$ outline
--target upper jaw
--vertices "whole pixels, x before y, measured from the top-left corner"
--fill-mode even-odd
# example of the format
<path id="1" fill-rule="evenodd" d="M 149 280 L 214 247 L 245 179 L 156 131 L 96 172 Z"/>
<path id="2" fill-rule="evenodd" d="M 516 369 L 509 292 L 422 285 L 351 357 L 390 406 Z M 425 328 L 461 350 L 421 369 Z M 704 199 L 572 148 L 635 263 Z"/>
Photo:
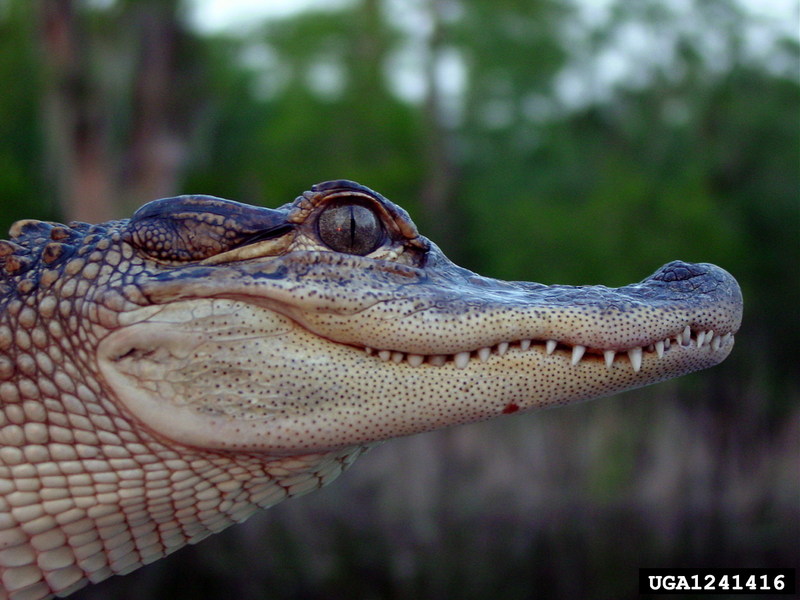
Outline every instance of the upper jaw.
<path id="1" fill-rule="evenodd" d="M 476 359 L 484 362 L 509 351 L 537 350 L 546 355 L 558 354 L 573 366 L 584 360 L 596 360 L 609 369 L 622 357 L 637 374 L 643 362 L 679 352 L 689 358 L 689 352 L 703 351 L 703 367 L 721 362 L 730 352 L 742 318 L 742 295 L 734 278 L 715 265 L 675 262 L 666 265 L 642 282 L 614 290 L 601 286 L 570 287 L 492 280 L 469 273 L 470 286 L 462 279 L 429 277 L 408 287 L 410 297 L 405 312 L 397 299 L 376 304 L 355 316 L 313 312 L 295 313 L 295 318 L 316 333 L 334 340 L 359 346 L 379 359 L 418 366 L 425 364 L 440 366 L 451 363 L 457 368 L 466 368 Z"/>
<path id="2" fill-rule="evenodd" d="M 720 360 L 730 351 L 729 344 L 742 319 L 742 295 L 734 278 L 721 268 L 709 264 L 670 263 L 639 283 L 615 289 L 598 286 L 551 286 L 522 282 L 507 282 L 481 277 L 452 264 L 434 247 L 427 268 L 415 268 L 369 258 L 321 252 L 294 252 L 284 256 L 211 267 L 188 267 L 156 276 L 142 287 L 152 303 L 160 304 L 179 299 L 206 297 L 238 298 L 282 313 L 316 334 L 333 341 L 366 349 L 384 360 L 407 361 L 411 364 L 452 362 L 465 367 L 468 358 L 486 359 L 489 354 L 503 354 L 510 345 L 524 349 L 539 343 L 548 354 L 558 349 L 567 352 L 572 363 L 595 356 L 607 361 L 626 354 L 635 370 L 642 352 L 661 354 L 673 344 L 708 346 L 711 352 L 727 347 Z"/>

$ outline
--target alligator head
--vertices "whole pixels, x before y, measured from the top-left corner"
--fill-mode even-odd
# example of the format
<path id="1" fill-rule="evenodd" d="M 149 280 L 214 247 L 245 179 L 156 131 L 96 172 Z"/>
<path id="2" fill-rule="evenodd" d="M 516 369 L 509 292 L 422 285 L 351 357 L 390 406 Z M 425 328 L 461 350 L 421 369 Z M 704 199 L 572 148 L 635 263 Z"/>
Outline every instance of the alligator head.
<path id="1" fill-rule="evenodd" d="M 206 448 L 266 451 L 287 454 L 350 446 L 526 410 L 592 398 L 651 383 L 716 364 L 730 352 L 741 315 L 741 296 L 735 280 L 719 267 L 672 262 L 641 283 L 620 288 L 553 286 L 486 279 L 451 263 L 435 245 L 419 234 L 405 211 L 369 189 L 345 180 L 320 184 L 289 205 L 272 211 L 199 196 L 168 199 L 148 204 L 135 214 L 121 236 L 150 267 L 137 289 L 146 300 L 144 307 L 121 314 L 121 326 L 102 340 L 97 353 L 102 373 L 118 399 L 150 428 L 176 441 Z"/>
<path id="2" fill-rule="evenodd" d="M 371 190 L 346 180 L 323 183 L 279 209 L 258 208 L 212 197 L 188 196 L 154 201 L 128 219 L 99 225 L 17 222 L 0 250 L 0 592 L 37 599 L 137 568 L 285 498 L 315 489 L 333 479 L 369 444 L 392 437 L 597 397 L 710 367 L 728 356 L 742 315 L 740 287 L 728 273 L 713 265 L 672 262 L 641 282 L 620 288 L 556 286 L 488 279 L 453 264 L 417 230 L 404 211 Z"/>

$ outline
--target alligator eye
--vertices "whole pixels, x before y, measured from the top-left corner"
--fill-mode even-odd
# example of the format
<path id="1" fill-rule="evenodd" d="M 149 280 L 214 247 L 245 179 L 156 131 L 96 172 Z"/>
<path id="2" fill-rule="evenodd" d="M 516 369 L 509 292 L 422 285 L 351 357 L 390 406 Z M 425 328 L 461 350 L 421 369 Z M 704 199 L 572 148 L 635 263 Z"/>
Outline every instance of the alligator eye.
<path id="1" fill-rule="evenodd" d="M 321 240 L 334 251 L 363 256 L 368 254 L 377 248 L 384 239 L 384 230 L 378 217 L 374 211 L 367 207 L 360 204 L 348 204 L 340 203 L 330 205 L 323 210 L 318 219 L 317 224 L 318 232 Z"/>

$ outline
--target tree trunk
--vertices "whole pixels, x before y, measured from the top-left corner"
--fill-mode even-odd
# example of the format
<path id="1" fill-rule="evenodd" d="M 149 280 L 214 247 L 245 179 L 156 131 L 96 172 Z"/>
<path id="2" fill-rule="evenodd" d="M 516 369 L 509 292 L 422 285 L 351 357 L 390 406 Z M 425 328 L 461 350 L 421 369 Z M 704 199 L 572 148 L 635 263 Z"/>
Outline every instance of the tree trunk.
<path id="1" fill-rule="evenodd" d="M 45 83 L 44 111 L 46 144 L 49 165 L 53 176 L 61 212 L 64 218 L 96 222 L 113 218 L 113 187 L 108 149 L 108 118 L 96 85 L 90 75 L 86 36 L 72 0 L 41 0 L 41 36 Z"/>
<path id="2" fill-rule="evenodd" d="M 178 16 L 178 1 L 125 3 L 116 7 L 118 13 L 101 15 L 107 21 L 102 29 L 89 30 L 86 17 L 88 9 L 75 0 L 40 0 L 42 58 L 46 92 L 43 107 L 48 161 L 63 218 L 95 222 L 126 216 L 144 202 L 176 193 L 187 150 L 187 140 L 191 130 L 194 102 L 187 106 L 182 101 L 193 96 L 180 93 L 185 89 L 191 56 L 180 47 L 185 40 Z"/>
<path id="3" fill-rule="evenodd" d="M 451 130 L 446 126 L 443 111 L 441 93 L 441 74 L 438 70 L 444 40 L 442 21 L 440 14 L 440 0 L 428 0 L 429 15 L 432 29 L 428 42 L 428 58 L 425 64 L 426 94 L 424 101 L 423 112 L 426 131 L 425 136 L 426 171 L 421 192 L 421 204 L 425 212 L 426 224 L 425 229 L 431 238 L 436 240 L 449 256 L 457 261 L 462 254 L 462 236 L 457 233 L 463 230 L 459 225 L 458 208 L 455 201 L 457 178 L 456 169 L 452 156 L 452 147 Z"/>

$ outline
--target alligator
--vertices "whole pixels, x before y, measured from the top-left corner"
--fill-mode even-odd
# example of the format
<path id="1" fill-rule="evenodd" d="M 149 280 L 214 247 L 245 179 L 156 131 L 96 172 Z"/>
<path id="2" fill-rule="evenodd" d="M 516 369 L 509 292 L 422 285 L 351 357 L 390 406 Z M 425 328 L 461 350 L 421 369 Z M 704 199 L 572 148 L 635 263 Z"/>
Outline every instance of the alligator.
<path id="1" fill-rule="evenodd" d="M 730 353 L 741 320 L 742 296 L 734 278 L 716 265 L 671 262 L 640 283 L 618 288 L 507 282 L 480 276 L 450 262 L 436 245 L 421 235 L 405 211 L 377 193 L 352 181 L 319 183 L 290 203 L 274 210 L 202 195 L 160 199 L 144 205 L 129 219 L 100 224 L 18 221 L 0 246 L 0 598 L 33 599 L 67 595 L 86 584 L 137 569 L 282 500 L 317 489 L 333 480 L 371 445 L 390 438 L 608 395 L 716 365 Z"/>

